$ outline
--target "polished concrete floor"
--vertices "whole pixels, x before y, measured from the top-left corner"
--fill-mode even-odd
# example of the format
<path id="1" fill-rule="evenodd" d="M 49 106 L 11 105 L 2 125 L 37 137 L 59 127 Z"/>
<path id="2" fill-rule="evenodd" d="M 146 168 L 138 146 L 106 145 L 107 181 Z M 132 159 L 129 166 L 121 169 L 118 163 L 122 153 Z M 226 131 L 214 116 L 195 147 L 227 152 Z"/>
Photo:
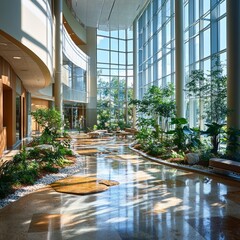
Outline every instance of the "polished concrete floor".
<path id="1" fill-rule="evenodd" d="M 116 141 L 118 142 L 99 140 L 84 140 L 78 139 L 75 143 L 75 148 L 80 151 L 84 149 L 82 158 L 83 166 L 76 176 L 86 176 L 118 181 L 119 185 L 113 186 L 104 192 L 88 195 L 77 195 L 55 192 L 50 186 L 28 195 L 0 210 L 0 240 L 29 239 L 52 239 L 101 240 L 140 239 L 164 239 L 168 240 L 191 239 L 195 240 L 208 239 L 214 240 L 221 239 L 240 239 L 240 186 L 238 182 L 223 180 L 172 168 L 149 161 L 129 150 L 126 142 Z"/>

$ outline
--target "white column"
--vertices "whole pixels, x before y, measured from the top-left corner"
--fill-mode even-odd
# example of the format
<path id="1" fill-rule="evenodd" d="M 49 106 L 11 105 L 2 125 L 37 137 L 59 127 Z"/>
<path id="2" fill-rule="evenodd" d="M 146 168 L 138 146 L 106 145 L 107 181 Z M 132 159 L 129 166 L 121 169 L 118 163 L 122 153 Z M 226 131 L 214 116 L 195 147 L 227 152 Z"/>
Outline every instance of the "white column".
<path id="1" fill-rule="evenodd" d="M 184 15 L 183 17 L 184 9 L 184 5 L 183 0 L 175 0 L 175 69 L 176 67 L 175 74 L 175 81 L 176 103 L 176 109 L 177 117 L 185 117 L 185 96 L 184 92 L 185 84 L 185 77 L 184 52 Z"/>
<path id="2" fill-rule="evenodd" d="M 138 68 L 138 63 L 137 58 L 138 54 L 137 53 L 137 23 L 138 22 L 134 21 L 133 26 L 133 99 L 137 99 L 137 90 Z M 133 127 L 136 127 L 136 108 L 137 107 L 133 106 Z"/>
<path id="3" fill-rule="evenodd" d="M 89 65 L 89 73 L 88 77 L 89 79 L 88 84 L 89 82 L 88 89 L 88 103 L 86 109 L 86 127 L 92 127 L 97 124 L 97 32 L 96 28 L 92 28 L 88 27 L 87 30 L 87 53 L 90 58 Z"/>
<path id="4" fill-rule="evenodd" d="M 63 26 L 62 21 L 62 0 L 56 0 L 55 2 L 54 0 L 55 14 L 56 21 L 55 32 L 55 76 L 54 89 L 55 107 L 60 113 L 62 117 L 63 115 L 63 95 L 61 74 L 62 58 L 63 60 L 62 53 L 62 30 Z"/>
<path id="5" fill-rule="evenodd" d="M 31 106 L 31 93 L 29 92 L 27 92 L 26 97 L 26 114 L 25 112 L 26 116 L 26 134 L 29 138 L 32 134 L 32 123 L 31 125 L 32 121 L 31 112 L 32 111 Z"/>
<path id="6" fill-rule="evenodd" d="M 228 128 L 235 128 L 240 129 L 240 66 L 240 24 L 240 0 L 228 0 L 227 3 L 227 77 L 228 75 L 227 82 L 227 106 L 229 110 L 229 114 L 227 118 L 227 122 Z"/>

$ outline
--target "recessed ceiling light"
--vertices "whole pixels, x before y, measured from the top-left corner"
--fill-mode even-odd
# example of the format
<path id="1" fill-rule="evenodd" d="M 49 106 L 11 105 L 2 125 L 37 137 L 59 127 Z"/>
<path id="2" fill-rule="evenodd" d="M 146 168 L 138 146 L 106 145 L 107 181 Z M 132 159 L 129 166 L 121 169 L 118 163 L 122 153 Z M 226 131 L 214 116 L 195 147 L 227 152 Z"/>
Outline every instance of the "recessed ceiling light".
<path id="1" fill-rule="evenodd" d="M 19 56 L 14 56 L 13 59 L 20 60 L 22 58 Z"/>

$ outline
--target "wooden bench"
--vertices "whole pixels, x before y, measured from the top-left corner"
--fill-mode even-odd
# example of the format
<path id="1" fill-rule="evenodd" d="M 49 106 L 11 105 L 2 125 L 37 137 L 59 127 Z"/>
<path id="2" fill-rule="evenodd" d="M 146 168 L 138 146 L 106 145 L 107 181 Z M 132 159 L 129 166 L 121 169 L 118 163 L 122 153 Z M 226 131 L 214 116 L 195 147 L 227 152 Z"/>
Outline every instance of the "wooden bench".
<path id="1" fill-rule="evenodd" d="M 209 161 L 209 167 L 213 168 L 213 170 L 215 170 L 221 173 L 226 174 L 235 173 L 240 174 L 240 162 L 235 161 L 226 159 L 216 158 L 211 158 Z"/>

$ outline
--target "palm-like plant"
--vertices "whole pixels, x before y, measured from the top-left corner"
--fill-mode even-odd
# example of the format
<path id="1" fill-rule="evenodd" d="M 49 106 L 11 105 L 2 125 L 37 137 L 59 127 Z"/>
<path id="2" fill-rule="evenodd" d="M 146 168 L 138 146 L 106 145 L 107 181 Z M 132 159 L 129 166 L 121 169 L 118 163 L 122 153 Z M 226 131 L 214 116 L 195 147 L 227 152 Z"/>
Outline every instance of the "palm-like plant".
<path id="1" fill-rule="evenodd" d="M 217 154 L 218 152 L 220 140 L 220 134 L 223 133 L 223 126 L 225 126 L 225 124 L 219 124 L 214 122 L 209 124 L 204 124 L 208 127 L 207 130 L 201 132 L 205 135 L 211 137 L 212 150 L 211 151 L 212 153 Z"/>

